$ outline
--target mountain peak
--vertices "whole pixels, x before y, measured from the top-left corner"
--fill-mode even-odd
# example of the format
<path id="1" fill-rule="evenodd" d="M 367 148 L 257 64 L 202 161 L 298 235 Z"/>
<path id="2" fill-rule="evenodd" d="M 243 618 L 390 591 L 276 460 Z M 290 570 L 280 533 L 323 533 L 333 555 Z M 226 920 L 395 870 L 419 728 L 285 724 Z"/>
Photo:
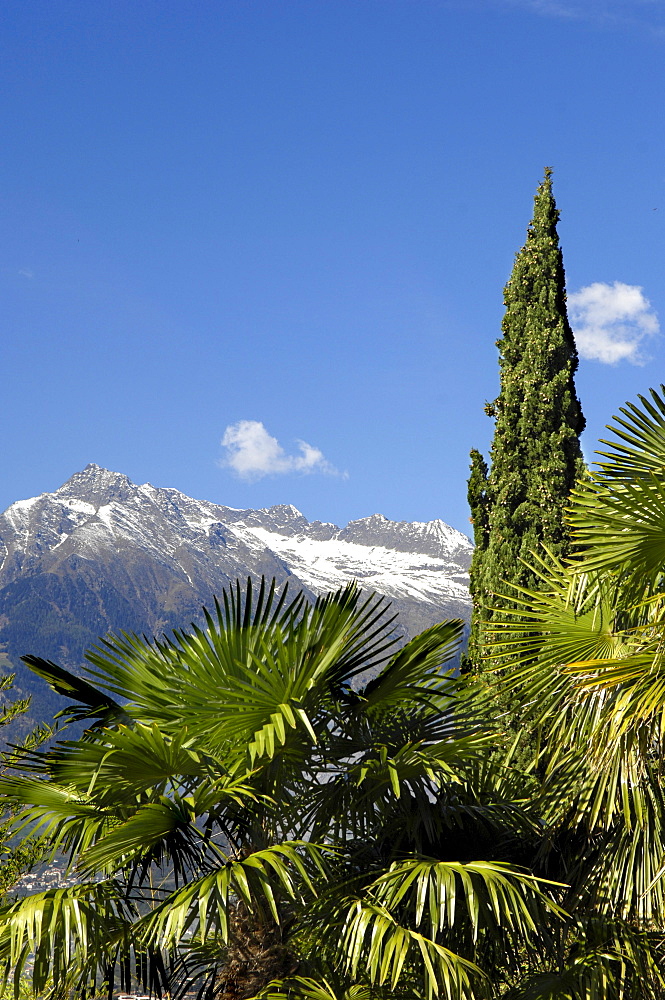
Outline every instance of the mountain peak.
<path id="1" fill-rule="evenodd" d="M 269 508 L 264 508 L 268 513 L 272 513 L 286 517 L 291 516 L 291 517 L 300 518 L 304 517 L 301 511 L 292 504 L 280 504 L 278 505 L 274 505 Z"/>
<path id="2" fill-rule="evenodd" d="M 428 522 L 415 522 L 393 521 L 381 514 L 376 513 L 368 517 L 352 521 L 339 533 L 342 539 L 370 546 L 380 546 L 399 551 L 419 553 L 453 558 L 468 568 L 473 546 L 468 538 L 439 519 Z"/>
<path id="3" fill-rule="evenodd" d="M 58 496 L 71 496 L 80 497 L 93 502 L 109 503 L 115 500 L 126 500 L 137 488 L 126 475 L 106 469 L 94 463 L 90 463 L 81 471 L 75 473 L 54 493 Z"/>

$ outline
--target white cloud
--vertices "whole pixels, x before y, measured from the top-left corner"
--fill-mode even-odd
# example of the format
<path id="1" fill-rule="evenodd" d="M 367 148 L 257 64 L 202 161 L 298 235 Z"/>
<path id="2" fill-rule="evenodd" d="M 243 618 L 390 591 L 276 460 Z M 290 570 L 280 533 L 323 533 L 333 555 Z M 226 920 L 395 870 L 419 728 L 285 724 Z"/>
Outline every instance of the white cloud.
<path id="1" fill-rule="evenodd" d="M 580 357 L 612 365 L 624 360 L 636 365 L 644 364 L 650 359 L 644 353 L 642 347 L 645 340 L 658 334 L 660 328 L 657 316 L 641 287 L 614 281 L 614 283 L 595 282 L 568 296 L 568 311 Z"/>
<path id="2" fill-rule="evenodd" d="M 326 460 L 322 452 L 317 448 L 301 440 L 296 441 L 300 454 L 288 455 L 277 440 L 269 434 L 262 422 L 253 420 L 242 420 L 226 428 L 221 443 L 226 450 L 226 456 L 219 464 L 232 469 L 241 479 L 256 480 L 268 475 L 294 473 L 292 472 L 309 473 L 316 472 L 332 475 L 340 475 L 336 468 Z"/>
<path id="3" fill-rule="evenodd" d="M 29 269 L 25 268 L 18 270 L 18 274 L 27 278 L 32 279 L 34 278 L 34 272 Z"/>

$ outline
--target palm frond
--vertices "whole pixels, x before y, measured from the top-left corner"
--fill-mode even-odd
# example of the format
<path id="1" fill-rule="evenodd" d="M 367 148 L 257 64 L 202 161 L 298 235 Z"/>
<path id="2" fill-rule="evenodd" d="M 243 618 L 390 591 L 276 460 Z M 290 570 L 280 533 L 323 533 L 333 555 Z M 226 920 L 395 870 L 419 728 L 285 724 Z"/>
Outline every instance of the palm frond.
<path id="1" fill-rule="evenodd" d="M 458 653 L 463 638 L 465 623 L 460 619 L 452 619 L 431 627 L 411 640 L 394 655 L 378 676 L 366 684 L 361 693 L 367 710 L 379 704 L 383 709 L 402 704 L 405 697 L 412 701 L 420 699 L 427 700 L 427 696 L 433 685 L 441 687 L 441 667 Z"/>
<path id="2" fill-rule="evenodd" d="M 21 657 L 22 661 L 38 676 L 45 680 L 54 692 L 70 699 L 75 699 L 77 703 L 69 706 L 56 714 L 56 718 L 64 718 L 69 721 L 96 720 L 98 724 L 108 725 L 120 721 L 126 722 L 130 721 L 121 705 L 80 677 L 50 661 L 37 656 L 27 655 Z"/>
<path id="3" fill-rule="evenodd" d="M 230 909 L 240 900 L 250 912 L 257 912 L 279 924 L 278 898 L 281 893 L 292 900 L 316 894 L 310 868 L 321 871 L 325 849 L 307 842 L 284 842 L 261 851 L 256 851 L 239 860 L 228 859 L 226 863 L 211 873 L 190 881 L 187 885 L 171 893 L 136 925 L 136 932 L 144 944 L 169 949 L 177 946 L 178 942 L 189 937 L 202 945 L 211 937 L 228 941 L 230 930 Z"/>
<path id="4" fill-rule="evenodd" d="M 548 917 L 564 918 L 565 913 L 543 890 L 544 882 L 502 863 L 474 862 L 465 864 L 427 859 L 417 859 L 395 864 L 367 888 L 363 897 L 352 901 L 349 907 L 344 938 L 348 965 L 354 975 L 362 967 L 373 982 L 397 984 L 403 969 L 418 950 L 423 964 L 426 990 L 430 996 L 443 991 L 453 998 L 471 995 L 487 977 L 477 962 L 490 940 L 499 940 L 506 962 L 516 964 L 522 950 L 537 948 Z"/>
<path id="5" fill-rule="evenodd" d="M 631 402 L 619 409 L 623 417 L 614 416 L 614 420 L 618 426 L 609 425 L 608 429 L 615 435 L 615 439 L 600 442 L 610 447 L 612 451 L 597 453 L 607 461 L 600 463 L 602 473 L 612 479 L 626 479 L 633 480 L 656 473 L 662 475 L 665 469 L 665 386 L 661 385 L 660 390 L 650 389 L 651 400 L 640 394 L 641 407 Z"/>
<path id="6" fill-rule="evenodd" d="M 403 972 L 414 962 L 421 964 L 424 990 L 429 999 L 442 993 L 451 1000 L 474 1000 L 488 983 L 482 969 L 474 963 L 415 930 L 400 925 L 387 908 L 373 903 L 357 901 L 350 910 L 344 941 L 347 968 L 354 977 L 361 971 L 367 975 L 371 983 L 396 989 Z"/>
<path id="7" fill-rule="evenodd" d="M 0 963 L 5 967 L 5 979 L 13 969 L 15 980 L 32 964 L 31 980 L 36 993 L 42 993 L 51 979 L 59 986 L 74 980 L 76 973 L 86 982 L 103 975 L 109 962 L 118 949 L 127 947 L 134 915 L 115 882 L 82 883 L 65 889 L 54 889 L 32 895 L 3 908 L 0 912 Z"/>

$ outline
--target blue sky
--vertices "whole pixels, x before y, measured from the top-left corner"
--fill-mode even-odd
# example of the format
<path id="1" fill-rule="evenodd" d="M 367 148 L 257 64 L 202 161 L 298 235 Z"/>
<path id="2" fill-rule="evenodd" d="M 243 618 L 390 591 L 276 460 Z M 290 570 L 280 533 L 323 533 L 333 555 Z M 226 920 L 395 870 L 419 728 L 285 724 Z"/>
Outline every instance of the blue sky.
<path id="1" fill-rule="evenodd" d="M 502 291 L 531 215 L 533 195 L 547 164 L 553 167 L 568 287 L 586 357 L 581 362 L 577 385 L 589 426 L 583 444 L 589 455 L 616 408 L 663 380 L 665 205 L 665 3 L 661 0 L 277 0 L 113 0 L 4 0 L 0 39 L 2 248 L 0 262 L 4 333 L 0 350 L 4 420 L 0 510 L 14 500 L 51 490 L 89 462 L 236 508 L 294 502 L 308 517 L 340 523 L 378 511 L 396 520 L 444 519 L 467 533 L 466 482 L 469 448 L 489 446 L 492 428 L 482 406 L 498 392 L 496 339 L 500 332 Z"/>

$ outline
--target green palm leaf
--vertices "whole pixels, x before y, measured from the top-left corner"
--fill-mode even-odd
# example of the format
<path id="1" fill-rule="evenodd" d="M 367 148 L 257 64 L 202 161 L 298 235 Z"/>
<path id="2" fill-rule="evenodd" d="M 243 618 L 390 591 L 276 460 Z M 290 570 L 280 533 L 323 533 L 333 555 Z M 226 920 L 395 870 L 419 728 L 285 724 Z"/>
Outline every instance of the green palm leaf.
<path id="1" fill-rule="evenodd" d="M 5 975 L 13 969 L 17 978 L 31 963 L 33 988 L 40 994 L 52 978 L 58 984 L 74 981 L 77 973 L 86 981 L 88 977 L 102 971 L 120 945 L 127 944 L 133 915 L 115 882 L 82 883 L 65 889 L 53 889 L 20 900 L 0 910 L 2 925 L 0 931 L 0 961 L 5 965 Z"/>
<path id="2" fill-rule="evenodd" d="M 651 389 L 651 400 L 639 394 L 640 406 L 630 402 L 620 409 L 623 418 L 614 416 L 616 426 L 607 427 L 615 436 L 614 440 L 600 441 L 610 447 L 611 451 L 598 453 L 607 460 L 600 464 L 604 474 L 613 479 L 623 478 L 633 480 L 655 473 L 662 475 L 665 470 L 665 386 L 661 385 L 661 392 Z"/>
<path id="3" fill-rule="evenodd" d="M 395 990 L 406 965 L 421 960 L 425 990 L 428 997 L 438 996 L 441 991 L 448 997 L 472 1000 L 477 995 L 476 990 L 486 984 L 486 977 L 476 964 L 413 929 L 401 926 L 387 908 L 371 903 L 357 901 L 350 910 L 344 941 L 347 968 L 355 977 L 361 969 L 367 974 L 371 982 L 381 986 L 388 984 Z"/>
<path id="4" fill-rule="evenodd" d="M 294 976 L 286 980 L 275 980 L 266 986 L 253 1000 L 379 1000 L 379 991 L 374 987 L 364 984 L 342 985 L 334 984 L 324 978 L 319 980 L 304 976 Z M 395 992 L 391 990 L 390 995 L 395 997 Z"/>
<path id="5" fill-rule="evenodd" d="M 144 943 L 168 949 L 175 947 L 184 936 L 195 935 L 197 943 L 202 945 L 211 937 L 227 941 L 229 937 L 231 908 L 240 900 L 250 912 L 258 912 L 279 922 L 277 899 L 280 893 L 293 900 L 315 894 L 315 888 L 309 868 L 322 871 L 325 849 L 306 842 L 283 842 L 239 860 L 230 859 L 222 866 L 211 873 L 190 881 L 188 885 L 171 893 L 136 925 L 136 932 Z"/>
<path id="6" fill-rule="evenodd" d="M 465 623 L 459 619 L 453 619 L 434 626 L 414 638 L 395 654 L 377 677 L 364 686 L 361 694 L 367 708 L 379 705 L 383 709 L 399 704 L 406 697 L 427 700 L 428 688 L 432 686 L 437 689 L 441 689 L 440 674 L 442 665 L 454 657 L 459 650 L 463 638 Z"/>

